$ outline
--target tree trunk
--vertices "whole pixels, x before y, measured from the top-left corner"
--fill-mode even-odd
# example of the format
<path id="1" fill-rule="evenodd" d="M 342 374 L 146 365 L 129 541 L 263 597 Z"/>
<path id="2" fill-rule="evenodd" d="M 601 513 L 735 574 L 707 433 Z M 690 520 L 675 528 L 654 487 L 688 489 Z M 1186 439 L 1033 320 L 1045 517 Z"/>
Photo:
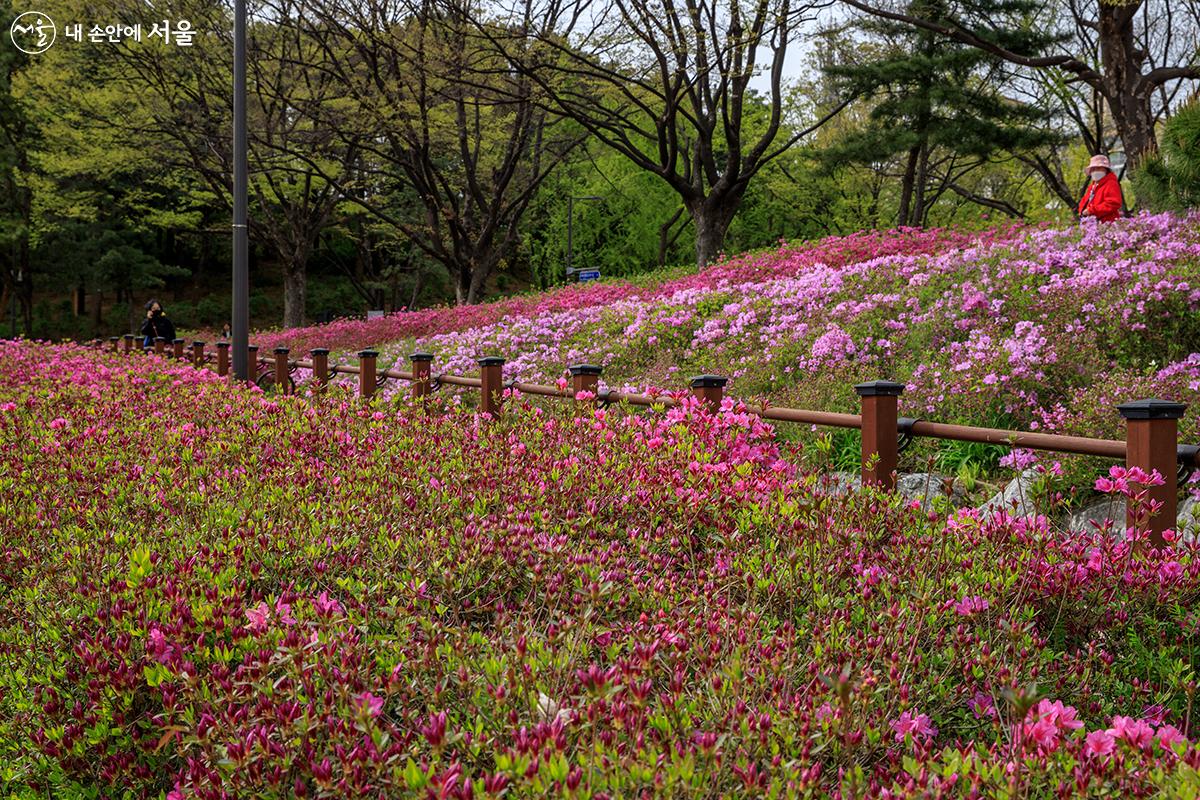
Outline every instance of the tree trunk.
<path id="1" fill-rule="evenodd" d="M 460 304 L 474 304 L 480 302 L 484 289 L 484 285 L 491 272 L 494 259 L 487 257 L 483 259 L 472 259 L 471 267 L 463 269 L 465 284 L 460 286 Z"/>
<path id="2" fill-rule="evenodd" d="M 896 222 L 899 227 L 909 226 L 910 213 L 917 168 L 920 151 L 920 146 L 910 148 L 902 181 L 900 203 Z"/>
<path id="3" fill-rule="evenodd" d="M 671 229 L 676 223 L 682 215 L 684 210 L 682 205 L 669 220 L 660 227 L 659 232 L 659 239 L 657 255 L 657 262 L 659 269 L 665 266 L 667 249 L 674 243 L 674 238 L 669 236 Z"/>
<path id="4" fill-rule="evenodd" d="M 914 227 L 924 227 L 924 222 L 927 211 L 926 202 L 926 192 L 929 176 L 929 152 L 928 141 L 921 143 L 919 151 L 919 156 L 915 181 L 914 199 L 910 215 L 910 225 Z"/>
<path id="5" fill-rule="evenodd" d="M 689 204 L 688 209 L 694 225 L 696 237 L 697 268 L 702 268 L 714 262 L 721 253 L 729 225 L 740 204 L 741 196 L 727 193 L 720 197 L 711 194 L 699 203 Z"/>
<path id="6" fill-rule="evenodd" d="M 1141 74 L 1146 55 L 1137 46 L 1134 37 L 1133 21 L 1138 3 L 1128 4 L 1099 3 L 1099 26 L 1101 57 L 1104 69 L 1103 92 L 1124 147 L 1127 166 L 1132 167 L 1157 150 L 1151 99 L 1154 88 Z"/>
<path id="7" fill-rule="evenodd" d="M 407 310 L 411 311 L 416 309 L 417 304 L 423 281 L 423 271 L 418 267 L 415 274 L 414 284 Z"/>
<path id="8" fill-rule="evenodd" d="M 305 302 L 306 298 L 306 275 L 305 260 L 290 262 L 285 269 L 284 328 L 304 327 L 306 312 Z"/>

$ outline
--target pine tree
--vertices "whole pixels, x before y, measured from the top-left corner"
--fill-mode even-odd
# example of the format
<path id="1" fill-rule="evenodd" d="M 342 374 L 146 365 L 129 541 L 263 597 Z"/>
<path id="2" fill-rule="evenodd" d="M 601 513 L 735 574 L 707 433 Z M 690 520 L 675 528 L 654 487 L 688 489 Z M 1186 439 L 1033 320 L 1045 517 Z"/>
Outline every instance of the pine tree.
<path id="1" fill-rule="evenodd" d="M 1172 210 L 1179 211 L 1200 207 L 1200 98 L 1194 98 L 1165 123 L 1161 138 L 1161 152 L 1147 159 L 1133 175 L 1134 188 L 1138 200 L 1152 210 Z"/>
<path id="2" fill-rule="evenodd" d="M 999 88 L 1005 76 L 1001 61 L 979 50 L 927 30 L 884 20 L 868 20 L 857 27 L 885 43 L 878 56 L 859 63 L 830 64 L 824 71 L 842 90 L 873 101 L 868 124 L 823 153 L 827 165 L 862 164 L 879 165 L 898 162 L 901 180 L 897 225 L 923 225 L 931 206 L 948 190 L 990 207 L 1000 205 L 964 187 L 960 181 L 967 173 L 1003 154 L 1029 150 L 1058 141 L 1059 136 L 1046 131 L 1047 111 L 1005 98 Z M 946 18 L 950 10 L 944 0 L 912 0 L 907 12 L 929 18 Z M 1033 51 L 1053 40 L 1030 31 L 1023 42 L 1012 42 L 1012 46 Z M 1018 1 L 998 0 L 995 5 L 1011 10 Z"/>

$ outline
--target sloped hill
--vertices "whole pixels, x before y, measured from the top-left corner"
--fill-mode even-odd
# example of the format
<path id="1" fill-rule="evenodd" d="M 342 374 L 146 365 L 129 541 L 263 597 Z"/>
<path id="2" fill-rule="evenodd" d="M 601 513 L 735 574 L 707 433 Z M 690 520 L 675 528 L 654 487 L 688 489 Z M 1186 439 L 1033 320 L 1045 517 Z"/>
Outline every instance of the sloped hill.
<path id="1" fill-rule="evenodd" d="M 1152 396 L 1188 401 L 1200 382 L 1200 215 L 1147 215 L 1106 226 L 1087 225 L 1060 229 L 1004 228 L 976 234 L 948 231 L 867 233 L 743 256 L 694 274 L 638 285 L 620 282 L 575 287 L 475 307 L 434 309 L 369 321 L 343 322 L 255 337 L 264 349 L 284 342 L 295 349 L 329 346 L 340 363 L 353 363 L 355 350 L 370 345 L 380 350 L 380 365 L 405 364 L 410 351 L 426 350 L 436 355 L 435 371 L 473 375 L 479 355 L 504 355 L 506 379 L 554 381 L 568 363 L 586 361 L 605 366 L 602 386 L 681 388 L 689 375 L 708 371 L 730 376 L 730 393 L 802 408 L 855 409 L 852 383 L 884 377 L 907 382 L 903 413 L 945 420 L 1107 436 L 1120 435 L 1120 421 L 1112 407 L 1135 397 Z M 1184 420 L 1183 435 L 1194 440 L 1200 433 L 1194 413 Z"/>

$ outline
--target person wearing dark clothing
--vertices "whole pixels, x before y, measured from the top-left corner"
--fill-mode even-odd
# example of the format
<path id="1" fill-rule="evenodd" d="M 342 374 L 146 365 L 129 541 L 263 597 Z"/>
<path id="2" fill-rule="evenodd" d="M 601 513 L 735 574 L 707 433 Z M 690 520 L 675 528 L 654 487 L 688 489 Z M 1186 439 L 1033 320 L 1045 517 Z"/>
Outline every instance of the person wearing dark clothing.
<path id="1" fill-rule="evenodd" d="M 140 332 L 143 337 L 143 347 L 148 348 L 153 347 L 156 338 L 161 337 L 171 344 L 176 337 L 175 328 L 165 314 L 157 300 L 151 300 L 146 305 L 146 317 Z"/>

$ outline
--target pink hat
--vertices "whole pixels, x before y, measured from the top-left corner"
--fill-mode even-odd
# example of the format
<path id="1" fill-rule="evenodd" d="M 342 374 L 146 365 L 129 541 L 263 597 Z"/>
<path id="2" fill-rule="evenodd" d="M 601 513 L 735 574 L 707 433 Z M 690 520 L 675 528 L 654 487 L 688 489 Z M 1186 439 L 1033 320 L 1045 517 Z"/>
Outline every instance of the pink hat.
<path id="1" fill-rule="evenodd" d="M 1108 157 L 1104 155 L 1095 155 L 1090 160 L 1085 172 L 1090 172 L 1093 168 L 1100 167 L 1111 170 L 1110 162 Z"/>

